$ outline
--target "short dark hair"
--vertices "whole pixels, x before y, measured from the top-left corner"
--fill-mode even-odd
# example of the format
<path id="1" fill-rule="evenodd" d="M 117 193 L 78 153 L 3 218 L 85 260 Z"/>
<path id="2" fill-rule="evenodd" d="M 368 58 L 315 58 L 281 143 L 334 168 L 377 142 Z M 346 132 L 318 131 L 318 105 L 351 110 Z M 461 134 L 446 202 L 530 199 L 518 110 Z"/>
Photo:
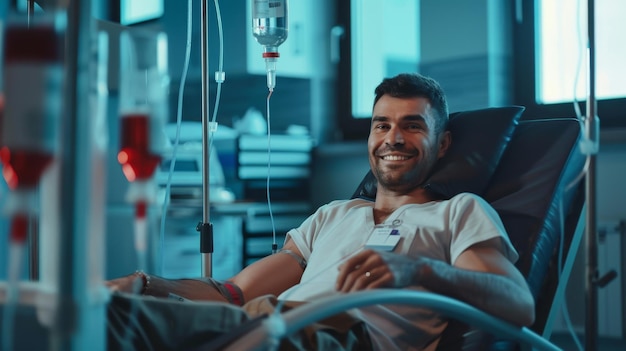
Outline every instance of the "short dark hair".
<path id="1" fill-rule="evenodd" d="M 374 106 L 383 95 L 387 95 L 397 98 L 404 98 L 423 97 L 428 99 L 439 116 L 436 122 L 436 132 L 440 133 L 446 130 L 448 121 L 448 107 L 445 94 L 438 82 L 431 78 L 415 73 L 403 73 L 391 78 L 386 78 L 375 88 L 375 93 Z"/>

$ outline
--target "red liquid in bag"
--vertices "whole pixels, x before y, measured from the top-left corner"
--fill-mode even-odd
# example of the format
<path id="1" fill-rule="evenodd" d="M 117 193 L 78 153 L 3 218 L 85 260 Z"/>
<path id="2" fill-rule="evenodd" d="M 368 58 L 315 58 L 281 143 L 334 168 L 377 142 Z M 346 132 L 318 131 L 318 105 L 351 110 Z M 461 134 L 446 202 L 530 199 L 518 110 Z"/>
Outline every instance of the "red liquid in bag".
<path id="1" fill-rule="evenodd" d="M 118 160 L 122 166 L 122 170 L 128 181 L 132 182 L 136 180 L 148 180 L 153 174 L 161 159 L 161 157 L 152 153 L 150 146 L 150 117 L 144 114 L 130 114 L 121 118 L 121 148 L 118 154 Z"/>
<path id="2" fill-rule="evenodd" d="M 53 157 L 52 153 L 48 153 L 40 150 L 12 150 L 7 146 L 0 148 L 0 159 L 4 165 L 2 172 L 4 178 L 10 189 L 24 188 L 24 189 L 36 187 L 43 173 L 52 161 Z"/>

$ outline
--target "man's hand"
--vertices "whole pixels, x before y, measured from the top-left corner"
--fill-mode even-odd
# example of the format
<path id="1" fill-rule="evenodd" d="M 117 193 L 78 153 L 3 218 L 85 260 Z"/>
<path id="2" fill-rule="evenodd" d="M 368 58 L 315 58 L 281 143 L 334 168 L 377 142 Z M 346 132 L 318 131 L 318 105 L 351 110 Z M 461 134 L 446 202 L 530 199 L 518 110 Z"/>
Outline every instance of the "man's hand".
<path id="1" fill-rule="evenodd" d="M 424 263 L 422 259 L 417 259 L 388 252 L 382 252 L 371 250 L 364 250 L 351 258 L 341 265 L 336 285 L 336 289 L 341 292 L 351 292 L 361 290 L 387 287 L 398 288 L 408 286 L 415 282 L 419 271 Z"/>
<path id="2" fill-rule="evenodd" d="M 113 291 L 117 291 L 127 293 L 136 293 L 140 291 L 143 284 L 142 277 L 136 274 L 131 274 L 126 276 L 107 281 L 104 282 L 106 286 Z"/>

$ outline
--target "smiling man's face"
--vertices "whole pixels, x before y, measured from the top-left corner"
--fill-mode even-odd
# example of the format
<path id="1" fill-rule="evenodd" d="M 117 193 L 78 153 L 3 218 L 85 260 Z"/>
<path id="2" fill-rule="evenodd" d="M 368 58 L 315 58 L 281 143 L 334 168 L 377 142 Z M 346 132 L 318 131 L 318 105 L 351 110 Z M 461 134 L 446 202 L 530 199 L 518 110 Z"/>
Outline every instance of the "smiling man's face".
<path id="1" fill-rule="evenodd" d="M 383 95 L 376 103 L 373 110 L 372 122 L 368 142 L 368 146 L 370 166 L 380 185 L 387 190 L 404 193 L 410 191 L 423 183 L 437 159 L 443 156 L 446 148 L 440 147 L 440 143 L 435 126 L 437 116 L 428 99 L 422 97 L 400 98 Z"/>

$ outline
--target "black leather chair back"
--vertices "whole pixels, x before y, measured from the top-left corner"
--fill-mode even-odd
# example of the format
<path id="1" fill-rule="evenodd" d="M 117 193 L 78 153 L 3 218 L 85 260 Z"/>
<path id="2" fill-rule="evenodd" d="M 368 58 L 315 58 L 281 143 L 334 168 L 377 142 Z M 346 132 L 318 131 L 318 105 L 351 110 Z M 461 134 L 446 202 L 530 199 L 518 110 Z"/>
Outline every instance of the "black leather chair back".
<path id="1" fill-rule="evenodd" d="M 525 277 L 536 300 L 536 323 L 530 328 L 539 333 L 543 331 L 560 275 L 558 269 L 559 250 L 563 250 L 562 260 L 565 260 L 584 202 L 584 184 L 581 180 L 585 159 L 578 146 L 581 136 L 581 129 L 578 120 L 571 118 L 545 119 L 520 119 L 519 114 L 511 116 L 511 110 L 501 108 L 473 111 L 469 113 L 476 119 L 470 124 L 481 127 L 480 137 L 500 141 L 494 154 L 479 156 L 487 152 L 461 136 L 475 131 L 462 128 L 452 129 L 453 144 L 456 148 L 454 159 L 468 162 L 480 168 L 472 172 L 447 169 L 439 167 L 431 176 L 428 187 L 445 198 L 450 197 L 461 191 L 468 191 L 483 196 L 498 212 L 514 245 L 520 254 L 520 259 L 516 264 Z M 452 321 L 445 332 L 438 349 L 443 350 L 515 350 L 518 346 L 513 341 L 496 340 L 485 332 L 473 330 L 459 321 Z M 369 172 L 355 192 L 354 197 L 374 199 L 375 195 L 375 180 Z M 503 112 L 503 119 L 512 122 L 511 130 L 505 130 L 501 126 L 494 129 L 481 116 L 486 113 L 496 115 Z M 476 179 L 467 179 L 476 176 L 483 177 L 484 186 L 476 186 Z M 492 161 L 480 163 L 471 160 L 488 158 Z M 443 177 L 436 172 L 447 172 Z M 452 127 L 455 116 L 451 115 Z M 444 184 L 439 183 L 444 178 Z"/>

